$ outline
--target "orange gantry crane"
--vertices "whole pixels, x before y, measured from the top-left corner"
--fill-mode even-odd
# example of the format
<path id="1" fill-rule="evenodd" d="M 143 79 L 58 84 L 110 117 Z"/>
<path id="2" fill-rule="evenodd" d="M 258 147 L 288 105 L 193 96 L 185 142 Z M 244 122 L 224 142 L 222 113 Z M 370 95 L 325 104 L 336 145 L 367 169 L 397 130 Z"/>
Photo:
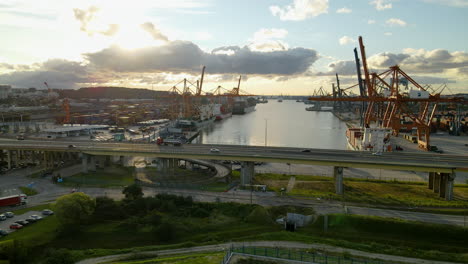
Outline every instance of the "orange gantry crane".
<path id="1" fill-rule="evenodd" d="M 440 93 L 431 94 L 427 89 L 419 84 L 396 65 L 379 74 L 369 72 L 365 52 L 365 48 L 361 35 L 359 41 L 364 73 L 364 79 L 361 78 L 359 61 L 356 50 L 355 51 L 358 78 L 361 95 L 357 97 L 340 97 L 332 96 L 310 97 L 309 100 L 318 101 L 343 101 L 366 102 L 365 112 L 361 113 L 366 127 L 373 123 L 383 128 L 391 128 L 395 136 L 398 136 L 400 129 L 404 128 L 410 131 L 414 128 L 416 129 L 418 145 L 421 149 L 430 150 L 430 143 L 431 121 L 433 120 L 435 112 L 439 103 L 445 102 L 454 103 L 466 103 L 466 99 L 453 97 L 452 98 L 442 97 Z M 407 91 L 410 84 L 416 89 Z"/>

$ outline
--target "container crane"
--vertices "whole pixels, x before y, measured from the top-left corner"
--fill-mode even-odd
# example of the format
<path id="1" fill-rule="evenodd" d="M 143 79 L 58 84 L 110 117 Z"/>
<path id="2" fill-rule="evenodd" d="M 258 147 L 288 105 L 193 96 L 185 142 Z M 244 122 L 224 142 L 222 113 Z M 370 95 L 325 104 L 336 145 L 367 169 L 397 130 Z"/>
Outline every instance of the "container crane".
<path id="1" fill-rule="evenodd" d="M 367 104 L 365 113 L 363 113 L 364 125 L 369 126 L 371 122 L 375 122 L 379 127 L 392 129 L 394 135 L 398 136 L 400 129 L 405 128 L 408 130 L 416 129 L 418 145 L 421 149 L 430 150 L 430 134 L 431 122 L 434 117 L 435 112 L 439 103 L 443 102 L 456 103 L 466 103 L 466 100 L 462 98 L 442 98 L 440 92 L 436 94 L 431 94 L 407 74 L 397 65 L 391 67 L 387 70 L 379 74 L 369 72 L 365 52 L 365 48 L 361 35 L 359 41 L 365 79 L 361 85 L 360 68 L 357 56 L 357 51 L 355 51 L 356 62 L 358 71 L 358 77 L 360 92 L 360 97 L 331 97 L 327 96 L 317 97 L 310 97 L 309 100 L 316 101 L 347 101 L 364 102 Z M 402 80 L 414 86 L 417 90 L 410 92 L 409 97 L 400 91 L 400 84 Z M 403 126 L 402 119 L 409 118 L 412 122 Z M 390 83 L 385 80 L 390 78 Z M 414 110 L 416 106 L 420 110 Z M 407 89 L 407 84 L 403 84 Z"/>

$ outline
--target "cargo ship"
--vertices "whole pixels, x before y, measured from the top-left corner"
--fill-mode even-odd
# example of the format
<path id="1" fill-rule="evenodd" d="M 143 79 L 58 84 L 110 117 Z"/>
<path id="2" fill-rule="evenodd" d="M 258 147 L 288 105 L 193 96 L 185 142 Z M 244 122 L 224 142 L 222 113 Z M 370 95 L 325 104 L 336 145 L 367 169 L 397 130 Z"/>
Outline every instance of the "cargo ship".
<path id="1" fill-rule="evenodd" d="M 378 154 L 384 152 L 393 150 L 392 149 L 390 138 L 393 129 L 385 128 L 357 128 L 348 128 L 346 135 L 348 143 L 348 149 L 352 150 L 361 151 L 371 151 Z"/>
<path id="2" fill-rule="evenodd" d="M 231 117 L 232 115 L 233 114 L 231 109 L 226 105 L 217 104 L 214 108 L 215 121 L 220 121 L 227 118 Z"/>
<path id="3" fill-rule="evenodd" d="M 256 106 L 256 99 L 254 98 L 248 98 L 245 100 L 235 101 L 233 106 L 233 110 L 232 114 L 239 115 L 248 113 L 254 111 Z"/>

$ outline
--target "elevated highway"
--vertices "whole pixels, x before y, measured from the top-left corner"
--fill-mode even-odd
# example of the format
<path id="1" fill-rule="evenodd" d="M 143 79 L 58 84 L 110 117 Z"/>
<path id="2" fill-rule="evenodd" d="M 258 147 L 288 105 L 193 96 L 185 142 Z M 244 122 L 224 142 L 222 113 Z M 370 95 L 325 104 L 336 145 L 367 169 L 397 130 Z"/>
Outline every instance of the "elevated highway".
<path id="1" fill-rule="evenodd" d="M 111 157 L 136 156 L 160 158 L 162 167 L 171 166 L 173 167 L 177 159 L 233 160 L 242 161 L 241 184 L 250 184 L 254 173 L 254 162 L 284 163 L 329 166 L 334 166 L 335 190 L 337 194 L 343 194 L 343 169 L 348 168 L 377 168 L 375 169 L 418 171 L 429 173 L 429 188 L 448 200 L 453 199 L 453 182 L 457 172 L 468 172 L 468 155 L 451 155 L 426 152 L 390 152 L 379 155 L 374 155 L 370 152 L 365 152 L 323 149 L 309 149 L 282 147 L 245 146 L 227 145 L 211 145 L 193 144 L 178 146 L 159 146 L 155 144 L 131 143 L 114 143 L 61 141 L 21 140 L 1 140 L 0 149 L 6 150 L 9 164 L 13 155 L 16 159 L 25 153 L 30 153 L 34 156 L 39 152 L 39 158 L 45 160 L 48 165 L 51 159 L 57 159 L 56 154 L 72 156 L 76 158 L 81 157 L 86 172 L 89 164 L 95 169 L 95 158 L 99 156 Z M 216 148 L 220 152 L 212 152 L 211 148 Z"/>
<path id="2" fill-rule="evenodd" d="M 0 142 L 0 149 L 9 150 L 17 150 L 40 151 L 83 153 L 91 155 L 118 156 L 140 156 L 162 158 L 196 159 L 217 160 L 234 160 L 243 161 L 302 164 L 363 168 L 373 168 L 393 170 L 405 170 L 431 172 L 450 173 L 460 171 L 468 171 L 468 155 L 449 155 L 426 152 L 388 152 L 378 156 L 368 152 L 322 149 L 307 149 L 311 152 L 302 152 L 306 149 L 299 148 L 250 146 L 189 144 L 180 146 L 159 146 L 155 144 L 129 143 L 110 143 L 63 141 L 17 140 L 5 140 Z M 211 147 L 218 149 L 220 153 L 210 152 Z M 75 148 L 69 148 L 72 144 Z"/>

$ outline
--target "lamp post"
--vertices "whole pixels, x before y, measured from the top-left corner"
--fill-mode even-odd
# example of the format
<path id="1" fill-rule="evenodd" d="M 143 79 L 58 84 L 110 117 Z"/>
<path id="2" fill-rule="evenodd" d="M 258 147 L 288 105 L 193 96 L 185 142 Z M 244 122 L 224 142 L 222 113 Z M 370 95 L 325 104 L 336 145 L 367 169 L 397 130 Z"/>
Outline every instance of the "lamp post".
<path id="1" fill-rule="evenodd" d="M 265 138 L 264 143 L 265 141 L 265 148 L 267 145 L 267 127 L 268 129 L 267 123 L 268 119 L 265 119 Z"/>

